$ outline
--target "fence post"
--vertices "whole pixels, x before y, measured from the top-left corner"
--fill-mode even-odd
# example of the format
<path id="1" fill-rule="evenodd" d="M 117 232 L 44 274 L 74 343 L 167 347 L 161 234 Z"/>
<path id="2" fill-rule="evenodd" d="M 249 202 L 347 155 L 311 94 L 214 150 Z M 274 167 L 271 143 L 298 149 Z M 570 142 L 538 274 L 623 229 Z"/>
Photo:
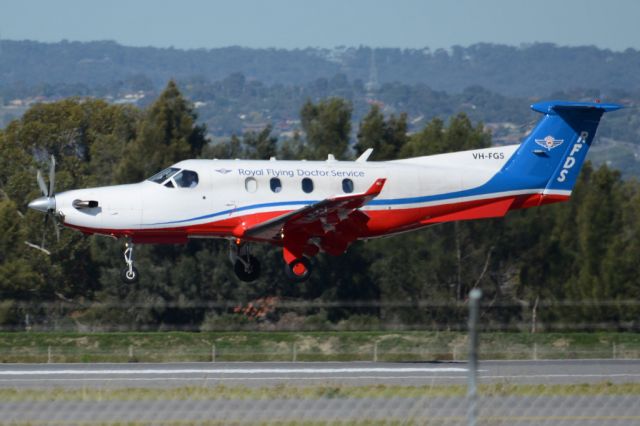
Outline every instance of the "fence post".
<path id="1" fill-rule="evenodd" d="M 538 360 L 538 348 L 537 343 L 534 343 L 533 346 L 533 360 Z"/>
<path id="2" fill-rule="evenodd" d="M 52 363 L 52 349 L 50 345 L 48 346 L 47 355 L 47 363 Z"/>
<path id="3" fill-rule="evenodd" d="M 295 342 L 294 342 L 292 346 L 292 361 L 295 362 L 297 361 L 297 346 Z"/>
<path id="4" fill-rule="evenodd" d="M 613 343 L 612 348 L 612 358 L 615 359 L 617 358 L 617 348 L 615 343 Z"/>
<path id="5" fill-rule="evenodd" d="M 374 343 L 373 360 L 373 362 L 377 362 L 378 360 L 378 343 L 376 340 Z"/>
<path id="6" fill-rule="evenodd" d="M 129 345 L 128 352 L 129 357 L 129 361 L 133 361 L 134 355 L 133 345 Z"/>
<path id="7" fill-rule="evenodd" d="M 212 344 L 211 353 L 211 362 L 216 362 L 216 345 L 214 344 Z"/>
<path id="8" fill-rule="evenodd" d="M 479 314 L 479 304 L 482 293 L 480 289 L 473 289 L 469 294 L 469 332 L 470 336 L 469 343 L 468 382 L 468 426 L 476 426 L 477 408 L 477 387 L 478 351 L 478 333 L 477 326 Z"/>

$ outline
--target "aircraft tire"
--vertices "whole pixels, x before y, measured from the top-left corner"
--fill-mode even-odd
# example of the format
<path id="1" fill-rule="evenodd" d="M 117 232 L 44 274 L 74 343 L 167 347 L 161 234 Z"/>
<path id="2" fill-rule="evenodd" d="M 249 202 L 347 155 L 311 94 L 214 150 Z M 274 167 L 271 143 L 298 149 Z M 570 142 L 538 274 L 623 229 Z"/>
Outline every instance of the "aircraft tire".
<path id="1" fill-rule="evenodd" d="M 242 281 L 246 282 L 250 282 L 255 280 L 259 278 L 261 271 L 260 263 L 258 259 L 252 255 L 248 255 L 245 259 L 249 264 L 249 268 L 246 268 L 243 262 L 239 259 L 235 261 L 234 267 L 234 271 L 237 277 Z"/>
<path id="2" fill-rule="evenodd" d="M 298 283 L 306 281 L 310 277 L 312 270 L 311 261 L 305 257 L 301 257 L 294 260 L 290 263 L 285 265 L 285 273 L 288 278 L 292 281 Z M 305 269 L 303 273 L 296 273 L 295 269 L 297 265 L 302 265 Z"/>
<path id="3" fill-rule="evenodd" d="M 120 276 L 122 281 L 126 284 L 133 284 L 139 281 L 139 273 L 136 267 L 134 267 L 136 266 L 132 267 L 132 273 L 130 274 L 128 268 L 124 268 L 121 272 Z"/>

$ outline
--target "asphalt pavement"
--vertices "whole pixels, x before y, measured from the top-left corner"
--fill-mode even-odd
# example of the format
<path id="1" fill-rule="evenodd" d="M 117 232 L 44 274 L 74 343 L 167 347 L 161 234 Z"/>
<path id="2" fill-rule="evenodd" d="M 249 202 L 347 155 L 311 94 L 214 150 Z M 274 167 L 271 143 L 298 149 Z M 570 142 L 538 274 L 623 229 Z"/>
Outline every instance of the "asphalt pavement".
<path id="1" fill-rule="evenodd" d="M 106 391 L 105 398 L 83 397 L 85 390 L 124 388 L 208 387 L 217 385 L 254 387 L 336 385 L 362 386 L 367 385 L 399 385 L 410 386 L 466 384 L 468 370 L 465 362 L 422 363 L 390 363 L 351 362 L 347 363 L 197 363 L 149 364 L 0 364 L 0 390 L 27 391 L 22 397 L 0 400 L 0 424 L 100 424 L 138 422 L 142 424 L 204 424 L 208 421 L 238 424 L 268 424 L 272 422 L 314 422 L 330 424 L 340 421 L 355 424 L 370 421 L 386 423 L 459 425 L 466 424 L 470 401 L 464 396 L 404 396 L 395 390 L 385 393 L 376 391 L 357 397 L 326 393 L 314 396 L 279 398 L 236 395 L 228 398 L 207 398 L 179 392 L 159 401 L 156 397 L 118 397 Z M 605 392 L 593 395 L 545 395 L 543 390 L 538 394 L 482 396 L 477 401 L 479 424 L 504 425 L 640 425 L 640 395 L 618 391 L 609 394 Z M 640 360 L 572 360 L 568 361 L 486 361 L 480 363 L 479 383 L 536 384 L 561 384 L 640 383 Z M 70 398 L 64 396 L 65 390 L 84 390 Z M 44 389 L 38 397 L 30 398 L 29 391 Z M 46 398 L 48 392 L 58 397 Z"/>
<path id="2" fill-rule="evenodd" d="M 462 362 L 404 363 L 340 362 L 313 363 L 299 362 L 285 362 L 263 363 L 244 362 L 226 363 L 177 363 L 159 364 L 143 363 L 111 364 L 0 364 L 0 387 L 79 387 L 112 386 L 120 387 L 189 386 L 229 385 L 266 386 L 285 384 L 300 386 L 326 383 L 354 385 L 398 385 L 465 384 L 467 379 L 467 364 Z M 490 361 L 480 362 L 478 375 L 480 383 L 556 384 L 596 383 L 608 381 L 613 383 L 640 382 L 640 360 L 556 360 L 550 361 Z"/>

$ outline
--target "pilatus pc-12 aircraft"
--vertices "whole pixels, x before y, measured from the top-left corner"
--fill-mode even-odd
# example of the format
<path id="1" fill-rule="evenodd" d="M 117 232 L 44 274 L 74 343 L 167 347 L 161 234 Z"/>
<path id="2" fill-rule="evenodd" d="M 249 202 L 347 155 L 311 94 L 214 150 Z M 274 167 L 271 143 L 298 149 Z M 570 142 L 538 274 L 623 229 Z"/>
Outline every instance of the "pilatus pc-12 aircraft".
<path id="1" fill-rule="evenodd" d="M 140 183 L 75 190 L 54 194 L 54 162 L 52 158 L 49 189 L 38 171 L 38 183 L 44 195 L 30 203 L 29 207 L 52 216 L 66 226 L 87 233 L 125 239 L 123 281 L 134 282 L 140 277 L 134 265 L 133 249 L 136 243 L 185 243 L 190 238 L 227 238 L 230 242 L 230 253 L 238 279 L 245 281 L 255 280 L 260 275 L 260 263 L 249 251 L 250 242 L 268 243 L 281 247 L 287 276 L 296 281 L 306 280 L 311 272 L 310 258 L 320 252 L 339 255 L 354 241 L 391 235 L 439 223 L 463 220 L 502 217 L 509 211 L 563 201 L 569 198 L 603 113 L 621 108 L 615 104 L 552 101 L 532 105 L 532 109 L 544 115 L 522 144 L 381 162 L 367 162 L 371 148 L 354 161 L 337 161 L 330 155 L 326 161 L 185 160 L 175 164 Z"/>

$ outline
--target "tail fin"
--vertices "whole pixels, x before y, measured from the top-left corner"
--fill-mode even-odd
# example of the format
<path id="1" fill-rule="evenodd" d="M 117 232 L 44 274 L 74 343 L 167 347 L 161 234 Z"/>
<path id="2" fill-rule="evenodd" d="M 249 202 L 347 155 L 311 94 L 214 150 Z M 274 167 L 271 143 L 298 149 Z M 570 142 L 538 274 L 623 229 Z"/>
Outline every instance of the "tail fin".
<path id="1" fill-rule="evenodd" d="M 605 112 L 619 110 L 622 106 L 615 104 L 585 103 L 555 101 L 533 104 L 531 109 L 544 114 L 544 116 L 499 173 L 503 182 L 512 181 L 510 186 L 534 188 L 544 188 L 543 195 L 551 194 L 566 195 L 570 194 L 593 139 L 601 117 Z"/>

